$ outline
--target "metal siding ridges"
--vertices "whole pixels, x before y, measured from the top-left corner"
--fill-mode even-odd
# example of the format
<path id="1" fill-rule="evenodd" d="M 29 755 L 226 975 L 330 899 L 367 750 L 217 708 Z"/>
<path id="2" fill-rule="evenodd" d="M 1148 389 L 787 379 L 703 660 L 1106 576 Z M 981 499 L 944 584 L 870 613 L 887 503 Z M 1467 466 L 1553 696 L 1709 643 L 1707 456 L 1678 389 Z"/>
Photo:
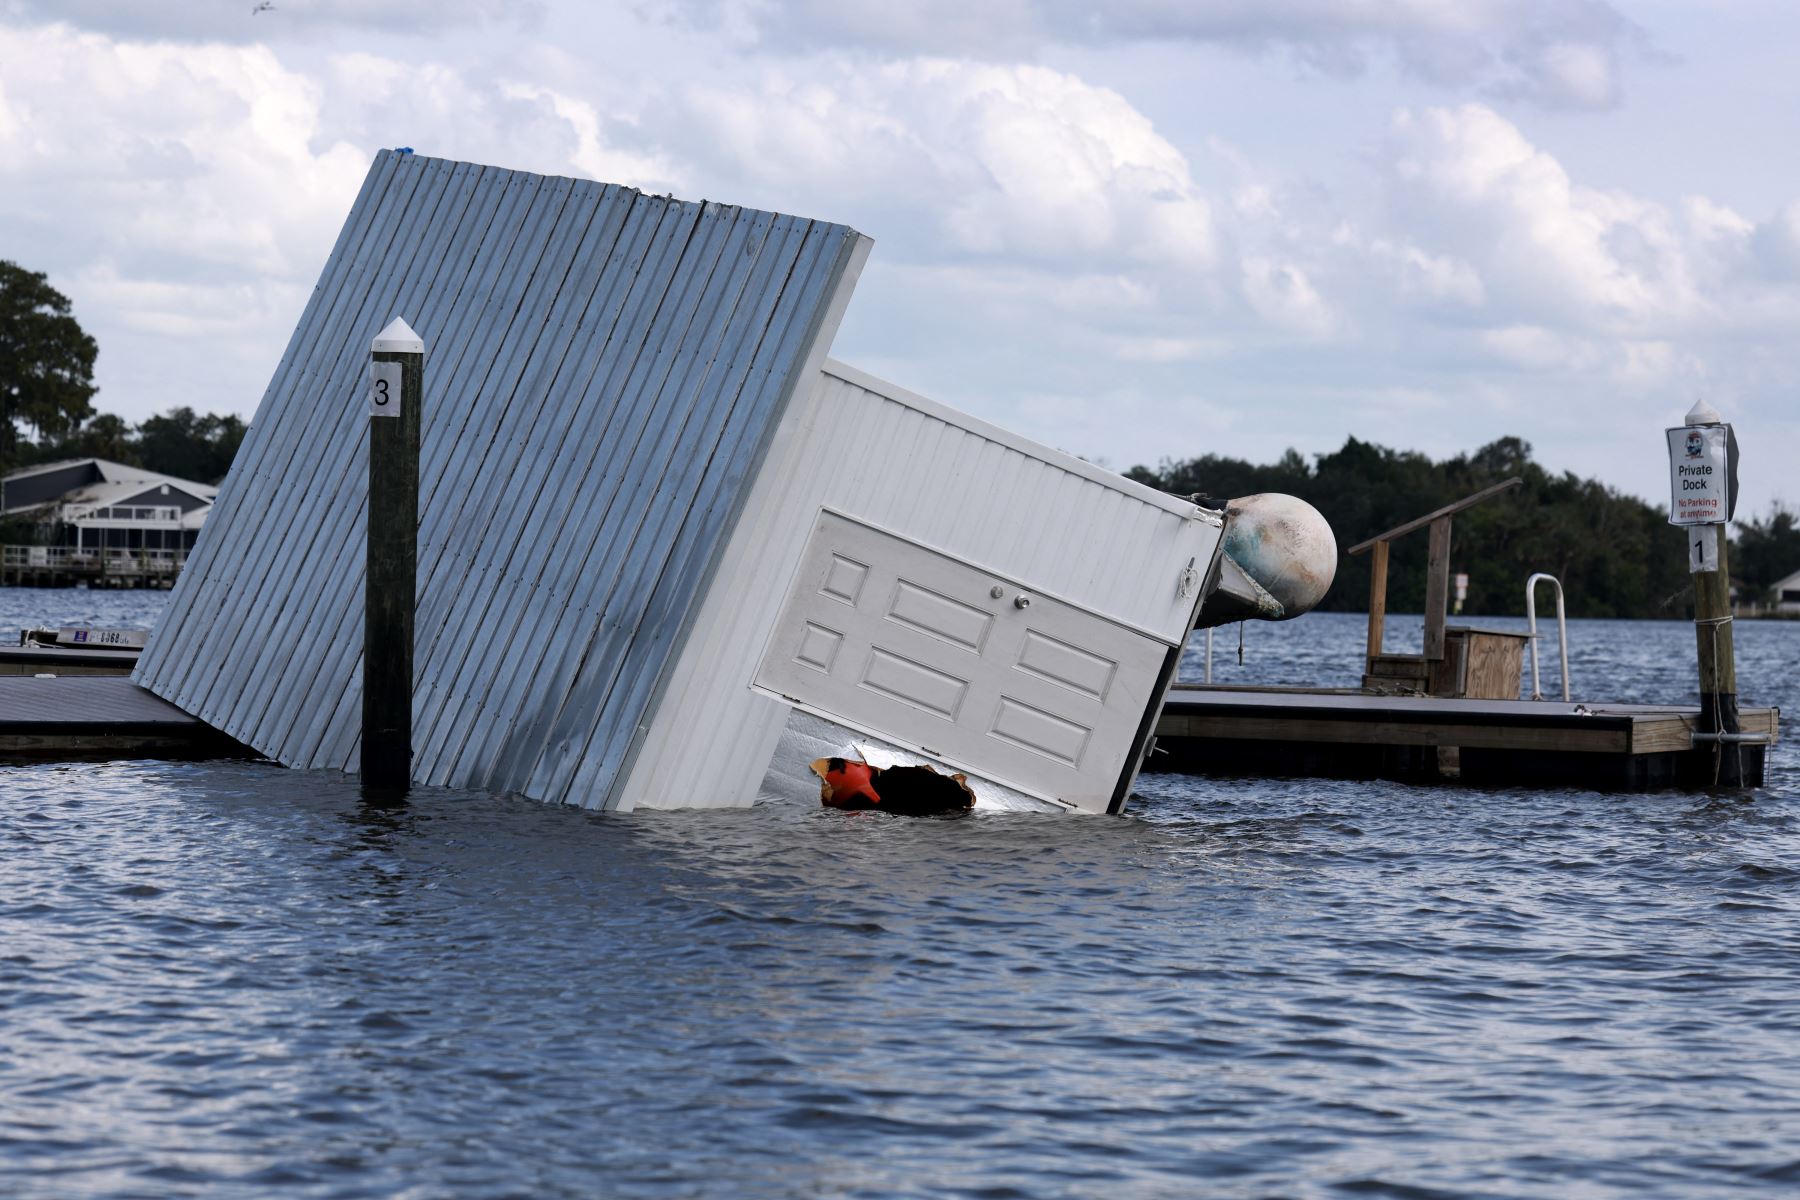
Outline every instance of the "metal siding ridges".
<path id="1" fill-rule="evenodd" d="M 611 776 L 621 748 L 605 737 L 591 752 L 586 750 L 606 712 L 601 702 L 624 677 L 628 689 L 634 681 L 613 649 L 623 638 L 636 638 L 647 624 L 650 638 L 659 638 L 666 624 L 677 619 L 676 605 L 683 615 L 695 596 L 683 593 L 680 570 L 667 588 L 662 585 L 663 569 L 686 547 L 666 542 L 667 533 L 658 527 L 649 539 L 639 539 L 637 528 L 624 544 L 625 569 L 633 590 L 651 586 L 649 607 L 625 603 L 626 592 L 616 592 L 600 615 L 597 637 L 589 642 L 563 707 L 542 748 L 533 775 L 534 787 L 549 790 L 551 778 L 566 779 L 557 798 L 565 796 L 574 778 L 564 765 L 585 752 Z M 801 302 L 799 290 L 789 287 L 802 272 L 817 267 L 818 246 L 807 246 L 807 231 L 796 224 L 785 237 L 768 286 L 754 300 L 777 314 L 784 306 L 789 313 Z M 754 406 L 763 399 L 781 346 L 759 339 L 740 347 L 728 376 L 732 393 L 742 387 Z M 734 482 L 729 474 L 713 475 L 715 468 L 682 445 L 678 450 L 680 471 L 693 483 Z M 689 486 L 674 492 L 678 503 L 661 505 L 657 516 L 666 519 L 691 510 L 708 492 Z M 696 444 L 741 446 L 742 428 L 717 430 L 716 440 Z M 746 413 L 749 420 L 767 419 L 766 407 Z M 658 490 L 676 484 L 677 476 L 663 475 Z M 745 331 L 765 327 L 762 319 L 744 325 Z M 597 784 L 589 777 L 583 785 L 591 789 Z"/>
<path id="2" fill-rule="evenodd" d="M 531 548 L 532 556 L 515 578 L 515 586 L 528 600 L 567 595 L 565 568 L 573 560 L 573 524 L 599 489 L 586 475 L 606 444 L 605 437 L 619 405 L 600 402 L 609 373 L 636 353 L 632 323 L 646 316 L 643 307 L 629 305 L 633 288 L 652 286 L 663 275 L 642 270 L 654 248 L 676 236 L 683 209 L 665 202 L 639 196 L 631 202 L 623 227 L 574 333 L 581 348 L 571 373 L 556 377 L 558 408 L 572 411 L 572 422 L 555 438 L 534 444 L 550 457 L 537 465 L 543 483 L 525 512 L 510 507 L 503 518 L 515 532 L 514 543 Z M 461 705 L 465 698 L 449 664 L 480 648 L 473 639 L 500 645 L 510 632 L 503 623 L 489 631 L 454 603 L 468 599 L 461 590 L 433 589 L 433 605 L 426 615 L 425 670 L 420 674 L 431 684 L 418 699 L 422 729 L 431 731 L 431 740 L 421 747 L 423 777 L 442 776 L 443 745 L 457 733 L 451 722 L 436 719 L 443 708 Z M 525 655 L 550 649 L 540 632 L 539 640 L 526 642 Z M 536 626 L 527 624 L 512 627 L 527 638 Z M 522 489 L 513 489 L 508 498 L 522 498 Z"/>
<path id="3" fill-rule="evenodd" d="M 336 307 L 293 390 L 299 399 L 270 413 L 278 428 L 270 456 L 256 473 L 265 497 L 275 482 L 302 462 L 308 473 L 307 487 L 290 489 L 280 502 L 259 504 L 247 529 L 233 529 L 234 556 L 214 573 L 219 584 L 230 592 L 261 595 L 277 601 L 256 612 L 241 604 L 223 604 L 210 632 L 218 639 L 206 652 L 225 666 L 221 674 L 198 682 L 205 688 L 186 698 L 204 718 L 217 724 L 222 710 L 252 731 L 264 707 L 259 698 L 246 704 L 246 690 L 269 682 L 270 673 L 281 671 L 299 641 L 318 589 L 299 590 L 294 584 L 321 552 L 319 543 L 336 532 L 343 519 L 360 519 L 360 506 L 347 512 L 339 496 L 355 452 L 348 438 L 333 438 L 334 391 L 341 373 L 350 369 L 350 359 L 336 346 L 345 331 L 379 299 L 372 242 L 384 246 L 410 238 L 429 225 L 449 181 L 447 171 L 401 171 L 396 182 L 405 187 L 404 200 L 391 206 L 399 220 L 374 226 L 369 237 L 353 247 L 358 280 L 342 289 L 344 304 Z M 257 555 L 256 546 L 281 545 L 282 556 Z M 208 660 L 197 656 L 190 669 L 207 672 Z"/>
<path id="4" fill-rule="evenodd" d="M 213 624 L 245 546 L 231 534 L 240 521 L 254 521 L 262 515 L 254 506 L 238 502 L 238 494 L 251 489 L 268 460 L 279 452 L 285 425 L 269 400 L 289 390 L 346 290 L 354 264 L 354 248 L 381 212 L 380 202 L 392 180 L 394 159 L 383 156 L 372 167 L 316 287 L 241 446 L 208 521 L 208 528 L 193 550 L 158 626 L 165 628 L 195 624 L 182 655 L 168 654 L 169 638 L 151 638 L 133 676 L 142 682 L 153 679 L 177 693 L 169 697 L 179 705 L 193 701 L 186 687 L 196 663 L 189 655 L 201 638 L 216 631 Z"/>
<path id="5" fill-rule="evenodd" d="M 674 654 L 800 371 L 822 358 L 855 275 L 849 264 L 863 240 L 846 227 L 726 206 L 645 197 L 628 189 L 383 152 L 373 165 L 261 406 L 204 536 L 138 669 L 141 684 L 288 764 L 346 767 L 355 762 L 360 703 L 366 420 L 361 414 L 370 336 L 396 314 L 407 317 L 427 343 L 421 487 L 420 594 L 415 661 L 415 776 L 562 798 L 576 783 L 587 801 L 603 803 Z"/>
<path id="6" fill-rule="evenodd" d="M 432 631 L 426 645 L 426 677 L 459 680 L 458 691 L 438 690 L 428 698 L 428 713 L 464 703 L 470 693 L 492 698 L 495 672 L 517 657 L 488 654 L 493 645 L 513 645 L 515 637 L 530 637 L 531 627 L 519 625 L 518 610 L 542 588 L 549 557 L 556 552 L 567 512 L 561 506 L 580 479 L 571 476 L 573 451 L 587 445 L 582 470 L 592 461 L 592 439 L 577 432 L 578 422 L 594 416 L 595 405 L 579 404 L 587 377 L 612 337 L 623 300 L 623 283 L 634 275 L 667 208 L 653 202 L 616 205 L 590 237 L 583 254 L 604 254 L 609 269 L 594 271 L 588 285 L 568 291 L 559 329 L 543 359 L 548 366 L 538 385 L 520 385 L 541 397 L 506 460 L 512 464 L 534 463 L 536 470 L 502 493 L 484 520 L 494 529 L 512 531 L 504 550 L 489 566 L 503 584 L 492 588 L 432 588 L 436 603 L 426 619 Z M 421 775 L 441 774 L 446 735 L 456 723 L 429 721 L 439 734 L 422 753 Z"/>
<path id="7" fill-rule="evenodd" d="M 629 614 L 641 614 L 649 602 L 639 580 L 645 558 L 655 549 L 640 542 L 640 534 L 657 500 L 654 484 L 665 472 L 680 465 L 672 460 L 681 449 L 672 443 L 691 416 L 691 400 L 677 387 L 665 397 L 678 338 L 646 341 L 619 380 L 606 384 L 620 395 L 619 416 L 596 446 L 605 504 L 576 515 L 570 541 L 576 552 L 555 568 L 551 591 L 560 603 L 545 614 L 539 678 L 552 679 L 552 687 L 533 687 L 536 699 L 500 715 L 514 731 L 484 747 L 482 759 L 469 765 L 468 783 L 503 777 L 528 777 L 547 746 L 583 715 L 567 711 L 588 703 L 592 693 L 571 700 L 569 691 L 580 684 L 582 667 L 591 660 L 596 670 L 617 665 L 616 646 L 628 643 L 636 630 L 624 627 Z M 698 241 L 688 238 L 677 248 L 694 267 L 687 272 L 688 286 L 669 298 L 662 328 L 683 334 L 697 321 L 722 251 L 717 219 Z M 591 560 L 599 568 L 585 575 L 569 573 L 571 563 Z M 651 425 L 649 415 L 666 404 L 665 418 Z M 561 760 L 545 774 L 560 780 Z"/>
<path id="8" fill-rule="evenodd" d="M 450 439 L 457 416 L 432 403 L 432 396 L 464 387 L 481 360 L 479 330 L 468 326 L 494 288 L 494 279 L 513 254 L 519 238 L 530 223 L 530 210 L 541 191 L 541 180 L 489 169 L 481 171 L 462 223 L 451 227 L 447 244 L 436 239 L 419 247 L 414 259 L 430 268 L 429 282 L 394 297 L 393 306 L 405 305 L 417 311 L 414 322 L 427 342 L 427 389 L 422 421 L 422 445 L 435 447 Z M 314 765 L 344 766 L 348 752 L 324 744 L 330 730 L 343 727 L 346 710 L 359 703 L 361 641 L 357 597 L 364 562 L 359 543 L 365 527 L 359 501 L 366 484 L 366 459 L 360 422 L 346 421 L 342 432 L 350 449 L 344 486 L 357 511 L 346 516 L 343 542 L 320 588 L 336 607 L 330 618 L 312 622 L 294 659 L 312 669 L 330 693 L 285 700 L 268 716 L 268 735 L 285 737 L 283 759 Z M 421 508 L 435 483 L 432 462 L 421 450 Z M 337 383 L 340 395 L 351 395 L 362 384 L 354 374 Z M 364 359 L 348 346 L 348 369 L 360 373 Z M 448 305 L 432 297 L 455 296 Z M 354 344 L 355 332 L 346 329 L 345 337 Z"/>
<path id="9" fill-rule="evenodd" d="M 296 721 L 301 704 L 315 705 L 315 713 L 330 710 L 321 700 L 340 700 L 347 683 L 336 673 L 347 656 L 360 654 L 360 600 L 366 520 L 360 500 L 367 480 L 366 445 L 354 421 L 342 421 L 341 398 L 359 395 L 366 361 L 348 352 L 339 357 L 314 408 L 319 421 L 309 431 L 306 445 L 322 445 L 316 479 L 294 517 L 299 536 L 285 543 L 291 552 L 287 562 L 276 564 L 265 587 L 282 592 L 282 613 L 260 651 L 245 656 L 244 682 L 229 687 L 239 719 L 249 722 L 253 736 L 279 746 L 282 758 L 315 765 L 316 720 Z M 463 190 L 453 172 L 448 186 L 434 195 L 415 233 L 414 249 L 394 285 L 392 307 L 413 305 L 442 285 L 447 244 L 463 219 L 473 189 Z M 362 311 L 381 321 L 383 309 L 365 306 Z M 311 690 L 316 681 L 325 681 L 326 693 Z M 421 415 L 429 431 L 429 405 Z M 344 336 L 355 338 L 348 325 Z"/>
<path id="10" fill-rule="evenodd" d="M 505 225 L 484 270 L 475 275 L 476 289 L 457 307 L 471 324 L 453 339 L 460 356 L 444 392 L 464 400 L 441 419 L 444 429 L 422 431 L 420 494 L 420 596 L 437 597 L 481 585 L 471 552 L 440 539 L 437 530 L 457 527 L 462 504 L 480 480 L 509 478 L 489 461 L 496 433 L 506 418 L 509 383 L 519 372 L 518 347 L 532 333 L 560 284 L 575 238 L 585 231 L 601 193 L 596 184 L 581 193 L 588 203 L 578 210 L 569 203 L 578 193 L 573 180 L 543 180 L 530 198 L 517 230 Z M 360 638 L 335 645 L 325 665 L 326 677 L 343 681 L 335 707 L 316 711 L 295 757 L 345 770 L 357 755 L 360 696 Z M 430 643 L 418 635 L 418 625 L 430 626 L 430 605 L 421 603 L 415 630 L 415 663 Z M 426 412 L 434 392 L 430 332 L 421 332 L 427 340 Z M 471 522 L 470 536 L 501 536 L 483 523 Z M 348 618 L 353 630 L 360 630 L 353 607 Z M 435 453 L 428 457 L 423 450 L 428 443 Z M 415 775 L 423 764 L 415 757 Z"/>
<path id="11" fill-rule="evenodd" d="M 288 609 L 306 598 L 292 587 L 292 569 L 311 545 L 327 515 L 325 506 L 334 500 L 347 440 L 318 450 L 318 443 L 331 432 L 331 382 L 344 367 L 341 333 L 371 307 L 376 289 L 375 257 L 423 226 L 432 203 L 431 187 L 442 173 L 398 168 L 366 235 L 350 246 L 353 266 L 341 283 L 313 350 L 301 361 L 286 390 L 299 401 L 273 407 L 269 455 L 255 471 L 241 507 L 249 510 L 249 522 L 220 537 L 232 550 L 204 577 L 213 579 L 215 612 L 202 622 L 202 641 L 190 658 L 186 688 L 168 697 L 208 722 L 245 738 L 252 730 L 253 716 L 236 708 L 256 655 L 292 648 L 279 640 L 291 627 Z M 302 461 L 311 476 L 304 489 L 291 490 L 277 502 L 268 503 L 268 487 Z M 256 546 L 280 545 L 281 556 L 257 555 Z M 273 598 L 256 613 L 244 601 L 254 597 Z M 252 490 L 263 493 L 263 503 L 251 501 Z"/>
<path id="12" fill-rule="evenodd" d="M 624 388 L 634 412 L 656 413 L 664 436 L 685 423 L 690 398 L 681 394 L 680 377 L 670 377 L 677 346 L 704 316 L 701 305 L 717 302 L 712 280 L 715 268 L 731 242 L 735 211 L 715 208 L 701 214 L 683 246 L 682 275 L 689 284 L 664 305 L 661 325 L 672 334 L 640 356 Z M 504 682 L 515 686 L 498 691 L 499 682 L 478 673 L 470 698 L 476 736 L 467 739 L 458 758 L 447 766 L 447 780 L 456 783 L 485 782 L 501 746 L 495 735 L 509 724 L 522 688 L 530 679 L 521 672 Z M 643 514 L 640 505 L 654 506 L 654 494 L 645 486 L 648 474 L 669 469 L 666 447 L 659 456 L 657 430 L 635 423 L 631 427 L 637 438 L 622 472 L 609 463 L 606 470 L 619 479 L 613 512 Z M 569 582 L 578 589 L 597 580 L 574 579 Z M 576 592 L 576 599 L 591 600 L 594 592 Z M 555 654 L 559 648 L 550 644 L 544 650 Z"/>
<path id="13" fill-rule="evenodd" d="M 753 468 L 761 466 L 773 432 L 771 417 L 786 410 L 798 382 L 794 374 L 808 361 L 824 357 L 816 331 L 825 310 L 842 307 L 824 289 L 826 280 L 844 271 L 856 248 L 837 239 L 824 240 L 811 232 L 777 302 L 783 310 L 820 314 L 806 322 L 786 321 L 775 324 L 776 340 L 765 339 L 752 366 L 752 377 L 760 386 L 744 395 L 749 408 L 722 414 L 727 424 L 709 460 L 700 467 L 699 485 L 690 502 L 663 509 L 678 518 L 677 549 L 657 586 L 667 610 L 651 609 L 657 622 L 651 643 L 659 652 L 673 650 L 677 637 L 686 630 L 702 584 L 720 550 L 718 541 L 696 535 L 699 530 L 733 530 L 745 490 L 753 481 Z M 619 681 L 628 699 L 599 709 L 599 723 L 565 796 L 581 800 L 602 795 L 627 764 L 635 733 L 625 719 L 648 703 L 659 680 L 638 664 L 629 664 Z M 821 270 L 832 258 L 840 262 Z"/>
<path id="14" fill-rule="evenodd" d="M 789 709 L 749 687 L 820 506 L 829 506 L 978 563 L 1177 645 L 1193 603 L 1176 598 L 1176 576 L 1190 554 L 1203 575 L 1218 547 L 1220 529 L 1188 505 L 834 362 L 819 373 L 809 393 L 791 406 L 722 558 L 638 756 L 617 796 L 621 807 L 736 806 L 751 804 Z M 857 462 L 856 470 L 823 469 L 847 459 Z"/>

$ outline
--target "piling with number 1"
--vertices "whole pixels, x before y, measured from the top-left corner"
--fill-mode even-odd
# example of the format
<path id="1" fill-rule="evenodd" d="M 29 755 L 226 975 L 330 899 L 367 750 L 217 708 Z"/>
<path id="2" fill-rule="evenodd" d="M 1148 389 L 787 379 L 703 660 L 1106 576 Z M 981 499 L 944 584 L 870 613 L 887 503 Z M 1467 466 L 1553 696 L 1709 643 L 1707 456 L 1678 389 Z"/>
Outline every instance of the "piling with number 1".
<path id="1" fill-rule="evenodd" d="M 417 549 L 420 436 L 424 343 L 405 321 L 397 316 L 372 342 L 368 397 L 369 453 L 362 728 L 360 767 L 365 786 L 404 791 L 411 784 L 413 652 Z"/>
<path id="2" fill-rule="evenodd" d="M 1694 581 L 1696 641 L 1699 672 L 1700 714 L 1692 739 L 1697 744 L 1713 743 L 1715 786 L 1744 787 L 1745 773 L 1742 742 L 1765 740 L 1763 735 L 1745 735 L 1741 729 L 1734 656 L 1726 525 L 1734 512 L 1736 496 L 1736 444 L 1731 428 L 1711 406 L 1700 400 L 1687 414 L 1684 425 L 1667 430 L 1671 475 L 1670 523 L 1689 527 L 1689 568 Z"/>

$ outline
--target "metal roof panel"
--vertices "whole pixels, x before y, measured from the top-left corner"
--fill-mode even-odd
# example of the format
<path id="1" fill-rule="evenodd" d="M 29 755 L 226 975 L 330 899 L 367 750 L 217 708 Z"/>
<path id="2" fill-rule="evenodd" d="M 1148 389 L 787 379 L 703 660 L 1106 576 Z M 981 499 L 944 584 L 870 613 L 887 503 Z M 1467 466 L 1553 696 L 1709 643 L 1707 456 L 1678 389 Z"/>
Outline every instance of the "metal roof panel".
<path id="1" fill-rule="evenodd" d="M 377 157 L 274 376 L 202 537 L 135 675 L 146 688 L 288 765 L 354 768 L 359 738 L 367 450 L 362 395 L 371 338 L 399 317 L 426 343 L 415 661 L 414 778 L 602 803 L 615 784 L 728 532 L 796 384 L 818 365 L 854 280 L 864 239 L 847 227 L 726 205 L 685 202 L 609 185 L 385 152 Z"/>

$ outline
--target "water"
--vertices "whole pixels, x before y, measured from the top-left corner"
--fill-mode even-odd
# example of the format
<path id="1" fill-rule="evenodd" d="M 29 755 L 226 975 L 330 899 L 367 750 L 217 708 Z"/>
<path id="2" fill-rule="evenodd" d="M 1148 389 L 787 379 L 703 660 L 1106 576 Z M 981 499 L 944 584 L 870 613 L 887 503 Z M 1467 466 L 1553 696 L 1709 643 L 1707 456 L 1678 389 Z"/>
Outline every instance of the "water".
<path id="1" fill-rule="evenodd" d="M 1781 746 L 1767 788 L 1749 796 L 1450 789 L 1387 784 L 1148 777 L 1126 818 L 991 815 L 923 822 L 801 808 L 611 816 L 463 793 L 425 791 L 401 809 L 369 808 L 343 779 L 249 764 L 0 768 L 0 1195 L 241 1196 L 1697 1197 L 1792 1194 L 1800 1182 L 1800 790 L 1793 751 Z M 1578 697 L 1660 700 L 1691 684 L 1692 628 L 1682 624 L 1575 622 L 1570 629 Z M 1273 682 L 1345 683 L 1360 645 L 1360 619 L 1326 616 L 1249 631 L 1244 674 Z M 1745 698 L 1795 709 L 1800 625 L 1745 624 L 1737 638 Z M 1216 674 L 1237 673 L 1235 631 L 1219 640 Z"/>

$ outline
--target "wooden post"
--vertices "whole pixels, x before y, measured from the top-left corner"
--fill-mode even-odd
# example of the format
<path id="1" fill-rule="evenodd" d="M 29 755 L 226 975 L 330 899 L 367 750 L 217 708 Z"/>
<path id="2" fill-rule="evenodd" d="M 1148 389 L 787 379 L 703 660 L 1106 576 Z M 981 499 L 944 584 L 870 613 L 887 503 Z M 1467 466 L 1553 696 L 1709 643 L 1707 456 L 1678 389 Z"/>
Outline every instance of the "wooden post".
<path id="1" fill-rule="evenodd" d="M 1449 566 L 1451 527 L 1451 517 L 1445 515 L 1430 522 L 1423 642 L 1423 657 L 1428 660 L 1442 659 L 1445 654 L 1445 630 L 1449 584 Z"/>
<path id="2" fill-rule="evenodd" d="M 1695 623 L 1698 653 L 1701 713 L 1697 728 L 1704 733 L 1733 736 L 1741 733 L 1737 692 L 1725 524 L 1701 526 L 1702 536 L 1717 538 L 1717 570 L 1695 572 Z M 1728 787 L 1743 787 L 1742 754 L 1738 742 L 1715 742 L 1716 783 Z"/>
<path id="3" fill-rule="evenodd" d="M 1670 523 L 1688 527 L 1691 571 L 1694 583 L 1696 636 L 1701 710 L 1693 738 L 1695 747 L 1712 745 L 1715 785 L 1741 788 L 1745 781 L 1735 670 L 1726 529 L 1736 492 L 1736 441 L 1728 423 L 1703 399 L 1686 414 L 1684 424 L 1667 430 L 1671 482 Z"/>
<path id="4" fill-rule="evenodd" d="M 397 317 L 373 340 L 368 399 L 369 449 L 368 525 L 366 559 L 361 772 L 365 786 L 404 792 L 411 782 L 414 617 L 415 609 L 423 343 L 405 321 Z"/>
<path id="5" fill-rule="evenodd" d="M 1389 552 L 1389 542 L 1377 541 L 1372 548 L 1366 658 L 1371 661 L 1382 653 L 1383 647 Z"/>

